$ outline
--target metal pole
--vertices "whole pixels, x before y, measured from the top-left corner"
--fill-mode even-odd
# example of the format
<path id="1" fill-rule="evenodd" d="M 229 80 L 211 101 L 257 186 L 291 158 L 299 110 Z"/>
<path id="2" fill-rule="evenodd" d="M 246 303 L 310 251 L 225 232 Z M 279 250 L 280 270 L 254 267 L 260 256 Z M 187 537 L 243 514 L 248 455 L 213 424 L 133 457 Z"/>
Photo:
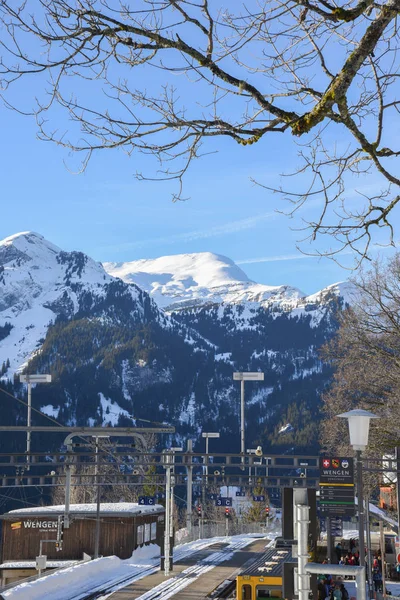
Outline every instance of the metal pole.
<path id="1" fill-rule="evenodd" d="M 297 537 L 298 541 L 298 600 L 308 600 L 311 589 L 310 586 L 310 577 L 306 570 L 306 567 L 309 560 L 308 547 L 309 510 L 309 506 L 300 504 L 296 506 L 298 529 L 298 533 Z"/>
<path id="2" fill-rule="evenodd" d="M 190 463 L 187 467 L 187 509 L 186 522 L 189 535 L 191 535 L 192 531 L 192 482 L 193 468 L 191 465 L 191 457 L 189 457 Z M 193 444 L 192 440 L 187 440 L 187 452 L 190 453 L 193 451 Z"/>
<path id="3" fill-rule="evenodd" d="M 327 539 L 327 557 L 328 563 L 332 563 L 332 536 L 331 525 L 331 521 L 330 517 L 326 517 L 326 521 Z"/>
<path id="4" fill-rule="evenodd" d="M 399 478 L 400 472 L 399 474 L 400 468 L 400 448 L 396 446 L 395 450 L 396 466 L 396 491 L 397 511 L 398 533 L 399 537 L 400 535 L 400 476 Z"/>
<path id="5" fill-rule="evenodd" d="M 385 558 L 385 540 L 384 535 L 383 522 L 381 521 L 379 522 L 380 536 L 381 557 L 382 567 L 382 580 L 383 594 L 383 598 L 386 598 L 386 579 Z"/>
<path id="6" fill-rule="evenodd" d="M 305 568 L 305 571 L 310 574 L 323 575 L 339 575 L 342 577 L 346 575 L 355 576 L 356 578 L 356 594 L 357 600 L 366 600 L 365 571 L 365 567 L 345 565 L 331 565 L 315 563 L 308 563 Z"/>
<path id="7" fill-rule="evenodd" d="M 171 483 L 170 512 L 170 528 L 169 533 L 171 538 L 173 537 L 174 533 L 173 525 L 174 511 L 174 491 L 175 475 L 174 466 L 170 467 L 171 473 Z M 173 457 L 172 460 L 174 460 Z"/>
<path id="8" fill-rule="evenodd" d="M 164 575 L 169 577 L 170 569 L 170 513 L 171 477 L 171 473 L 170 468 L 167 463 L 166 468 L 166 491 L 165 514 L 165 521 L 164 544 Z M 165 460 L 169 462 L 169 457 L 167 456 Z"/>
<path id="9" fill-rule="evenodd" d="M 360 566 L 365 567 L 365 547 L 364 530 L 365 526 L 364 519 L 364 505 L 363 482 L 362 464 L 361 455 L 361 451 L 357 449 L 356 453 L 357 473 L 357 487 L 358 505 L 359 527 L 359 544 Z"/>
<path id="10" fill-rule="evenodd" d="M 29 379 L 29 375 L 27 375 L 28 392 L 28 396 L 27 419 L 27 427 L 31 427 L 31 408 L 32 404 L 31 397 L 31 389 L 32 385 Z M 27 430 L 26 450 L 27 454 L 26 461 L 28 463 L 27 468 L 28 472 L 30 469 L 30 460 L 31 438 L 31 431 Z"/>
<path id="11" fill-rule="evenodd" d="M 98 485 L 97 486 L 96 522 L 95 537 L 94 559 L 99 558 L 100 527 L 100 507 L 101 487 L 99 484 L 99 448 L 99 439 L 97 436 L 95 439 L 95 454 L 96 452 L 95 461 L 95 480 Z"/>
<path id="12" fill-rule="evenodd" d="M 369 495 L 367 495 L 365 505 L 366 515 L 365 513 L 366 521 L 366 529 L 367 541 L 366 539 L 367 551 L 366 555 L 367 563 L 367 573 L 368 579 L 369 597 L 371 598 L 373 597 L 372 582 L 372 563 L 371 540 L 370 522 L 369 501 Z"/>
<path id="13" fill-rule="evenodd" d="M 205 459 L 206 463 L 205 470 L 205 480 L 202 487 L 202 497 L 201 516 L 199 526 L 200 524 L 200 538 L 203 539 L 204 537 L 204 518 L 205 514 L 206 496 L 206 486 L 208 486 L 208 477 L 209 473 L 208 464 L 209 440 L 208 432 L 205 439 L 206 448 L 205 446 L 206 454 Z"/>
<path id="14" fill-rule="evenodd" d="M 242 462 L 244 465 L 245 459 L 244 455 L 245 451 L 245 424 L 244 391 L 244 379 L 242 379 L 241 382 L 241 446 Z"/>

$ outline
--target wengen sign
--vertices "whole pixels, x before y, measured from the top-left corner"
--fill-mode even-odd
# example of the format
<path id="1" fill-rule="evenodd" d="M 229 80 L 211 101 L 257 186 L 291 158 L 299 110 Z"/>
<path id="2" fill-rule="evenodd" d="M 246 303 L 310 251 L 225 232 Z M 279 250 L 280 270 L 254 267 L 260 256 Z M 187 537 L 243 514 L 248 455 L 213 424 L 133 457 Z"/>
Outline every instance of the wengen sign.
<path id="1" fill-rule="evenodd" d="M 29 529 L 52 530 L 57 530 L 58 525 L 58 521 L 44 520 L 34 519 L 32 520 L 27 520 L 15 522 L 11 524 L 11 530 Z"/>
<path id="2" fill-rule="evenodd" d="M 354 492 L 354 467 L 352 458 L 334 457 L 320 457 L 320 510 L 321 516 L 334 517 L 353 516 L 355 511 Z"/>

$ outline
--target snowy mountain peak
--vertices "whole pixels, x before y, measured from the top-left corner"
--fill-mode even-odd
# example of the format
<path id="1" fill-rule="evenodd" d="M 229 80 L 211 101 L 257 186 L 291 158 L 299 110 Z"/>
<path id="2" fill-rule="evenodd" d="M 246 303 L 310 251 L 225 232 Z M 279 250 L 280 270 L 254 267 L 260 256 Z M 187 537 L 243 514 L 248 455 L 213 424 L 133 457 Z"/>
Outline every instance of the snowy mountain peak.
<path id="1" fill-rule="evenodd" d="M 261 303 L 273 297 L 277 300 L 298 298 L 305 296 L 299 289 L 288 286 L 269 286 L 255 283 L 229 258 L 208 252 L 167 256 L 154 259 L 145 259 L 122 263 L 104 263 L 105 270 L 111 275 L 129 283 L 134 283 L 148 292 L 159 305 L 170 310 L 175 310 L 204 304 L 226 302 L 235 303 L 252 302 Z"/>
<path id="2" fill-rule="evenodd" d="M 144 259 L 121 263 L 104 263 L 105 269 L 111 274 L 122 279 L 129 280 L 137 282 L 140 278 L 144 278 L 144 283 L 148 285 L 148 275 L 156 277 L 149 277 L 154 280 L 158 277 L 161 283 L 162 276 L 169 276 L 172 284 L 183 289 L 187 289 L 195 286 L 213 288 L 232 283 L 243 282 L 249 283 L 250 281 L 246 274 L 229 258 L 209 252 L 200 252 L 202 253 L 182 254 L 161 257 L 154 259 Z"/>
<path id="3" fill-rule="evenodd" d="M 115 280 L 106 273 L 101 264 L 96 262 L 81 252 L 64 252 L 39 234 L 32 232 L 24 232 L 6 238 L 0 242 L 0 354 L 10 360 L 11 370 L 20 369 L 38 348 L 45 337 L 49 324 L 59 316 L 70 318 L 82 308 L 83 301 L 87 304 L 95 298 L 105 297 L 107 285 L 115 285 Z M 138 294 L 138 290 L 132 286 L 132 297 Z"/>
<path id="4" fill-rule="evenodd" d="M 37 261 L 42 262 L 49 255 L 54 255 L 60 252 L 60 248 L 49 242 L 41 235 L 37 233 L 28 231 L 15 234 L 6 238 L 0 242 L 0 265 L 4 266 L 17 258 L 23 261 Z"/>

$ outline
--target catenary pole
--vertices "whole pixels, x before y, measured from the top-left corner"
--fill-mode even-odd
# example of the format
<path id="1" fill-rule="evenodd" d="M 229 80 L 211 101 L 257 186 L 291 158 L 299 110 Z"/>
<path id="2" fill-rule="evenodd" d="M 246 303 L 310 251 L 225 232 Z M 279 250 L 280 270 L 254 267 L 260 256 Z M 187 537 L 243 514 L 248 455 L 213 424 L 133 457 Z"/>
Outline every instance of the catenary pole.
<path id="1" fill-rule="evenodd" d="M 187 467 L 187 514 L 186 518 L 187 528 L 190 536 L 192 532 L 192 496 L 193 468 L 191 464 L 191 457 L 189 457 L 190 463 Z M 193 450 L 193 441 L 188 439 L 187 444 L 187 453 L 190 454 Z"/>

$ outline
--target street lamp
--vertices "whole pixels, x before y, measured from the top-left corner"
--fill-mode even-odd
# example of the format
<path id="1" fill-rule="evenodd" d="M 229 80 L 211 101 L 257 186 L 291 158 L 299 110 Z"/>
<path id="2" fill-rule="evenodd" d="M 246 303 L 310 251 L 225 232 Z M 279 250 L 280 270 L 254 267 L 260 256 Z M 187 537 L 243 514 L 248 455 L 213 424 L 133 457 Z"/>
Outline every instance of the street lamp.
<path id="1" fill-rule="evenodd" d="M 359 542 L 360 566 L 365 566 L 365 551 L 364 528 L 364 499 L 363 486 L 362 465 L 361 454 L 368 445 L 368 441 L 370 420 L 373 418 L 379 418 L 378 416 L 368 411 L 361 409 L 355 409 L 336 416 L 348 419 L 350 443 L 356 454 L 357 476 L 358 513 L 359 517 Z"/>
<path id="2" fill-rule="evenodd" d="M 233 372 L 233 380 L 241 382 L 241 423 L 240 427 L 241 445 L 242 463 L 244 463 L 245 445 L 245 425 L 244 402 L 244 381 L 264 381 L 264 373 L 260 372 Z"/>
<path id="3" fill-rule="evenodd" d="M 27 383 L 28 389 L 28 403 L 27 422 L 27 426 L 30 427 L 31 425 L 31 408 L 32 404 L 31 399 L 31 394 L 32 384 L 41 383 L 51 383 L 52 378 L 50 374 L 27 374 L 21 375 L 19 377 L 21 383 Z M 27 430 L 27 442 L 26 446 L 27 460 L 28 465 L 26 470 L 30 470 L 30 461 L 31 435 L 31 431 Z"/>

